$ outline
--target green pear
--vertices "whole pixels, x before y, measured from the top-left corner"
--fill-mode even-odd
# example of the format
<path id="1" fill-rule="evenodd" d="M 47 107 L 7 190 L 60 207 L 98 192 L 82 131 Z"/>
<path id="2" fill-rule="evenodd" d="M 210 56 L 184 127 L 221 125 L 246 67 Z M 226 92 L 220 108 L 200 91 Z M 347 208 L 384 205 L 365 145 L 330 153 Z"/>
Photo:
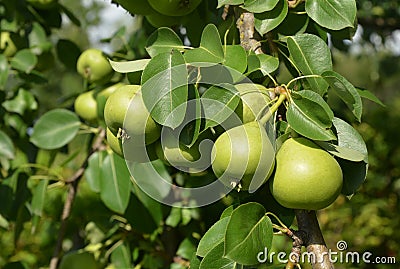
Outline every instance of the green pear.
<path id="1" fill-rule="evenodd" d="M 253 122 L 261 111 L 268 105 L 271 100 L 268 95 L 267 89 L 263 85 L 250 83 L 244 83 L 242 84 L 238 84 L 234 86 L 238 91 L 240 93 L 241 101 L 238 106 L 235 110 L 236 114 L 239 116 L 243 123 Z"/>
<path id="2" fill-rule="evenodd" d="M 116 135 L 120 129 L 124 130 L 124 136 L 129 142 L 130 147 L 144 146 L 144 144 L 148 145 L 156 141 L 160 136 L 160 128 L 152 118 L 143 101 L 141 91 L 140 92 L 141 87 L 137 85 L 126 85 L 121 87 L 120 87 L 111 94 L 107 100 L 104 110 L 104 117 L 107 127 Z"/>
<path id="3" fill-rule="evenodd" d="M 342 171 L 337 161 L 327 152 L 311 141 L 305 138 L 300 137 L 298 138 L 290 138 L 283 143 L 276 156 L 276 170 L 273 178 L 270 182 L 270 187 L 272 195 L 282 206 L 295 209 L 318 210 L 326 207 L 335 201 L 341 191 L 343 180 Z"/>
<path id="4" fill-rule="evenodd" d="M 272 172 L 274 164 L 275 151 L 263 125 L 256 121 L 254 121 L 230 129 L 219 136 L 216 141 L 211 152 L 212 168 L 216 176 L 220 178 L 224 184 L 235 186 L 240 182 L 243 189 L 253 191 L 266 182 Z"/>

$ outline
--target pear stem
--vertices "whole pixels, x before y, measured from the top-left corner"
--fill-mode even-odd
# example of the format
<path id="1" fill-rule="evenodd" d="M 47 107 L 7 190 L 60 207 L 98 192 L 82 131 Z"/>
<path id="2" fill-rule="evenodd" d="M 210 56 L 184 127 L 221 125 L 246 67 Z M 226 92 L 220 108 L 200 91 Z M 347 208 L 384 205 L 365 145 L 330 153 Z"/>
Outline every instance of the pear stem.
<path id="1" fill-rule="evenodd" d="M 266 124 L 274 113 L 275 113 L 282 103 L 286 100 L 287 96 L 285 93 L 281 93 L 279 96 L 278 100 L 272 105 L 268 111 L 259 121 L 263 126 L 266 125 Z"/>

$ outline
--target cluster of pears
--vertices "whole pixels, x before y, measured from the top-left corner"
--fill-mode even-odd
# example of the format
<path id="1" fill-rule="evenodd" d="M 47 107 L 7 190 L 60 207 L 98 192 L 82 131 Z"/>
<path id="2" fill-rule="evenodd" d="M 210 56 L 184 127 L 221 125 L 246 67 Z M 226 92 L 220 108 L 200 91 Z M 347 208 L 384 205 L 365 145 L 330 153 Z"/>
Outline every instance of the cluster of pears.
<path id="1" fill-rule="evenodd" d="M 168 26 L 175 26 L 180 25 L 187 15 L 191 13 L 198 7 L 202 0 L 134 0 L 136 1 L 128 0 L 114 0 L 112 1 L 120 5 L 125 9 L 132 14 L 144 15 L 146 19 L 149 23 L 155 27 Z"/>

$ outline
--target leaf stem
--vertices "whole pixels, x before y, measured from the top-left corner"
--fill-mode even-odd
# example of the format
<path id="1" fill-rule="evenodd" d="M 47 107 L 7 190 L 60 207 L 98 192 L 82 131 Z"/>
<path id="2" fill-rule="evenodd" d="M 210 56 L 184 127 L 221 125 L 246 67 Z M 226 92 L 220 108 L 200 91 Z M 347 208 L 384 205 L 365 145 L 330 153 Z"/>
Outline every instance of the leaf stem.
<path id="1" fill-rule="evenodd" d="M 274 113 L 275 113 L 282 103 L 286 100 L 287 96 L 287 94 L 285 93 L 281 93 L 279 96 L 277 101 L 272 105 L 268 111 L 259 121 L 262 125 L 266 125 L 266 124 Z"/>
<path id="2" fill-rule="evenodd" d="M 308 78 L 322 78 L 322 76 L 318 75 L 314 75 L 315 74 L 311 75 L 306 75 L 297 77 L 289 81 L 287 85 L 287 88 L 289 88 L 290 84 L 291 84 L 296 81 L 301 79 Z"/>

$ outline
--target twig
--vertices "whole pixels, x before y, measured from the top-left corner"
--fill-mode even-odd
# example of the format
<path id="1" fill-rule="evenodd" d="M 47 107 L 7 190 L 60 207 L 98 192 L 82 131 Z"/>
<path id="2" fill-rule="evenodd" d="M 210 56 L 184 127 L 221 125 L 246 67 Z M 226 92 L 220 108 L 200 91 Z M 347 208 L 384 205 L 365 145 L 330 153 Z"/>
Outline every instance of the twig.
<path id="1" fill-rule="evenodd" d="M 240 15 L 239 19 L 237 21 L 237 28 L 239 29 L 241 46 L 246 50 L 248 51 L 252 50 L 253 51 L 257 54 L 263 54 L 262 47 L 261 49 L 261 44 L 256 38 L 256 33 L 254 27 L 254 14 L 249 12 L 242 12 Z"/>
<path id="2" fill-rule="evenodd" d="M 66 200 L 65 201 L 63 210 L 61 218 L 61 223 L 56 244 L 52 257 L 50 262 L 49 269 L 56 269 L 58 265 L 60 257 L 59 258 L 62 247 L 62 243 L 66 232 L 68 220 L 70 216 L 73 203 L 76 196 L 78 185 L 80 180 L 83 175 L 85 170 L 88 165 L 88 161 L 91 155 L 102 148 L 103 144 L 102 142 L 105 136 L 105 130 L 102 129 L 96 139 L 92 146 L 90 151 L 79 169 L 68 179 L 64 182 L 69 185 L 69 188 Z"/>

